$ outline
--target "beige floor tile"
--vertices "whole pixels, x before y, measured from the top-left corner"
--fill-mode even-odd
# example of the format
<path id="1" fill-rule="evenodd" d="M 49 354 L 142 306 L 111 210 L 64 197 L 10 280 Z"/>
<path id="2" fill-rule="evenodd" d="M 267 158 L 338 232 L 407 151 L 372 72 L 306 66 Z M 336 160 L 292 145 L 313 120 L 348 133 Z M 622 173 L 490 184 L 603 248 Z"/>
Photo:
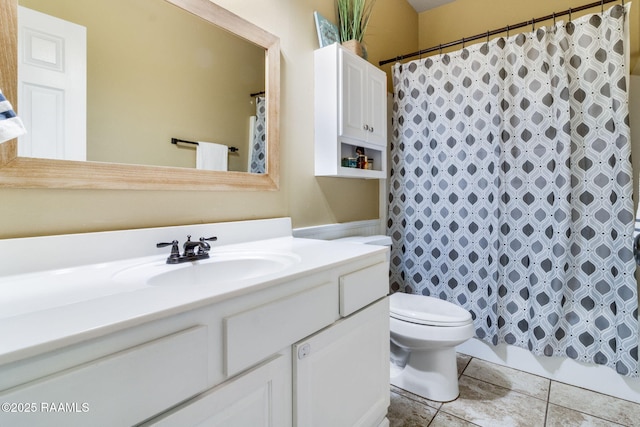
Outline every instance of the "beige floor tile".
<path id="1" fill-rule="evenodd" d="M 553 404 L 549 404 L 547 415 L 546 427 L 613 427 L 620 426 L 622 425 L 588 415 L 583 413 L 559 406 Z"/>
<path id="2" fill-rule="evenodd" d="M 544 425 L 546 402 L 524 394 L 520 393 L 463 375 L 460 379 L 460 397 L 455 401 L 443 404 L 440 410 L 454 416 L 484 427 L 535 427 Z"/>
<path id="3" fill-rule="evenodd" d="M 430 423 L 437 411 L 436 409 L 422 404 L 413 400 L 393 392 L 391 392 L 390 397 L 391 402 L 387 417 L 390 423 L 390 427 L 426 427 Z"/>
<path id="4" fill-rule="evenodd" d="M 474 358 L 469 364 L 465 370 L 464 374 L 473 378 L 484 381 L 538 398 L 543 400 L 547 400 L 550 384 L 550 380 L 536 375 L 484 361 L 480 359 Z"/>
<path id="5" fill-rule="evenodd" d="M 443 403 L 430 400 L 418 395 L 412 393 L 408 391 L 395 386 L 391 385 L 391 391 L 395 393 L 415 401 L 428 406 L 433 407 L 431 408 L 439 409 L 442 404 Z"/>
<path id="6" fill-rule="evenodd" d="M 640 422 L 640 404 L 635 403 L 587 390 L 565 384 L 552 381 L 550 391 L 549 402 L 558 405 L 613 422 L 628 426 L 637 426 Z"/>
<path id="7" fill-rule="evenodd" d="M 429 425 L 429 427 L 476 427 L 477 425 L 459 418 L 455 417 L 451 415 L 440 411 L 436 415 L 433 420 Z"/>

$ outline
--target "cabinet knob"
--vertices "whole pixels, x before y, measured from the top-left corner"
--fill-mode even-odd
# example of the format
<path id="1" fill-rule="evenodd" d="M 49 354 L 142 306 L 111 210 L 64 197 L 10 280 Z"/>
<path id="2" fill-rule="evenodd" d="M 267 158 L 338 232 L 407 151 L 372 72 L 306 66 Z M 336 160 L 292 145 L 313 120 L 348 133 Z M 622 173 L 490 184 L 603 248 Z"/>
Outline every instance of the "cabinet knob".
<path id="1" fill-rule="evenodd" d="M 374 132 L 374 128 L 372 126 L 371 128 L 370 126 L 369 131 L 373 133 Z"/>
<path id="2" fill-rule="evenodd" d="M 363 128 L 365 131 L 369 131 L 369 127 L 366 123 L 363 127 Z"/>
<path id="3" fill-rule="evenodd" d="M 309 343 L 304 344 L 298 348 L 298 359 L 303 359 L 309 356 L 311 352 L 311 347 Z"/>

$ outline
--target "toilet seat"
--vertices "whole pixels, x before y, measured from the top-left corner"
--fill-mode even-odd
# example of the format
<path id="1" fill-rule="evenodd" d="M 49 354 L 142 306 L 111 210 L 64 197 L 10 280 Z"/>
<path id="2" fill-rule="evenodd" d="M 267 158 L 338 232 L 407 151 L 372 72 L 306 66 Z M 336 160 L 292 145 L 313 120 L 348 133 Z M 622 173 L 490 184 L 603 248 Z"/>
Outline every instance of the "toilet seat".
<path id="1" fill-rule="evenodd" d="M 443 327 L 463 326 L 472 322 L 471 314 L 466 310 L 450 302 L 433 297 L 396 292 L 390 296 L 390 316 L 396 319 L 413 323 L 432 326 Z"/>

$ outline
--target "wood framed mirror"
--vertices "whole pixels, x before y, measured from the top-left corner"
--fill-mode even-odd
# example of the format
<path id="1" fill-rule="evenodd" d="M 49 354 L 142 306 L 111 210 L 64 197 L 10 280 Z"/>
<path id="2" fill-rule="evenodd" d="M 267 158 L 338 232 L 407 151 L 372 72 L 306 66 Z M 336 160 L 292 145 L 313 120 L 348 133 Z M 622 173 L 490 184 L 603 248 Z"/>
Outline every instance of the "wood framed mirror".
<path id="1" fill-rule="evenodd" d="M 0 144 L 0 187 L 13 188 L 109 189 L 154 190 L 265 191 L 279 189 L 279 113 L 280 91 L 280 47 L 278 38 L 208 0 L 163 0 L 264 49 L 265 53 L 265 84 L 267 159 L 265 173 L 252 173 L 229 171 L 221 172 L 175 167 L 154 166 L 86 161 L 52 160 L 18 156 L 17 141 L 13 140 Z M 0 87 L 8 99 L 15 105 L 17 101 L 17 43 L 18 33 L 17 20 L 18 0 L 0 0 Z M 20 106 L 16 105 L 16 110 L 20 116 Z"/>

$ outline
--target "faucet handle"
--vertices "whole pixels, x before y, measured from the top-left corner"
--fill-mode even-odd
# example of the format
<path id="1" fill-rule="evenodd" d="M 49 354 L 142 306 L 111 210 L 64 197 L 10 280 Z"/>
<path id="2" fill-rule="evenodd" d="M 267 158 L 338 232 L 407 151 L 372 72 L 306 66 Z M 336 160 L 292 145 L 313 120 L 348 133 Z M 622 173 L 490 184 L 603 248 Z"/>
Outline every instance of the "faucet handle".
<path id="1" fill-rule="evenodd" d="M 172 259 L 177 259 L 180 257 L 179 248 L 178 244 L 179 244 L 178 240 L 173 240 L 173 241 L 169 243 L 165 242 L 157 243 L 156 246 L 158 248 L 166 247 L 168 246 L 172 246 L 171 253 L 167 261 L 168 262 Z"/>
<path id="2" fill-rule="evenodd" d="M 179 241 L 175 240 L 171 241 L 173 242 L 167 243 L 165 242 L 156 244 L 156 247 L 159 248 L 170 246 L 175 246 L 177 249 Z"/>
<path id="3" fill-rule="evenodd" d="M 206 238 L 202 237 L 199 239 L 200 243 L 200 245 L 198 251 L 199 254 L 206 253 L 211 249 L 210 245 L 206 242 L 211 241 L 217 241 L 217 237 L 215 236 L 211 236 L 213 237 Z"/>

